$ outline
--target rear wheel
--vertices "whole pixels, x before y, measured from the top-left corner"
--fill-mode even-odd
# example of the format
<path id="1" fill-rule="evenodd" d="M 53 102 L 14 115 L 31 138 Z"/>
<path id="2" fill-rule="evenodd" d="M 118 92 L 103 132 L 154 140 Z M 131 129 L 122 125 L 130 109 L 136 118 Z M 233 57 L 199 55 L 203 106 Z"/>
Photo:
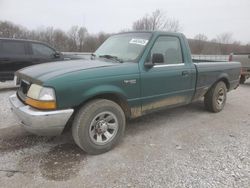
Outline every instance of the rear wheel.
<path id="1" fill-rule="evenodd" d="M 240 78 L 240 84 L 244 84 L 246 80 L 246 77 L 242 75 Z"/>
<path id="2" fill-rule="evenodd" d="M 211 88 L 210 89 L 206 94 L 204 100 L 204 102 L 206 109 L 212 112 L 219 112 L 223 109 L 226 102 L 227 94 L 227 89 L 225 83 L 222 81 L 220 81 Z"/>
<path id="3" fill-rule="evenodd" d="M 112 101 L 107 100 L 103 99 L 97 99 L 90 102 L 83 106 L 76 115 L 72 127 L 72 134 L 75 141 L 77 145 L 85 151 L 90 154 L 98 154 L 106 152 L 113 148 L 121 139 L 123 135 L 125 128 L 125 116 L 123 111 L 120 106 Z"/>

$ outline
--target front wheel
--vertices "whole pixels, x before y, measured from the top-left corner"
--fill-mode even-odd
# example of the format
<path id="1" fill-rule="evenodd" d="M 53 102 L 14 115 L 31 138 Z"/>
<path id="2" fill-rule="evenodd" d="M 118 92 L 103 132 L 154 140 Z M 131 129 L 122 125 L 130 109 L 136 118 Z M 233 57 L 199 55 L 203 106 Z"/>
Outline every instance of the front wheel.
<path id="1" fill-rule="evenodd" d="M 98 99 L 89 102 L 80 109 L 76 115 L 73 122 L 72 129 L 72 134 L 75 141 L 77 145 L 85 151 L 90 154 L 100 154 L 108 151 L 114 147 L 121 139 L 124 133 L 126 121 L 125 120 L 125 116 L 123 111 L 119 105 L 112 101 L 103 99 Z"/>
<path id="2" fill-rule="evenodd" d="M 212 112 L 216 112 L 215 113 L 219 112 L 223 109 L 226 102 L 227 96 L 227 89 L 225 83 L 222 81 L 221 81 L 210 88 L 210 89 L 206 94 L 204 98 L 204 102 L 206 109 Z"/>

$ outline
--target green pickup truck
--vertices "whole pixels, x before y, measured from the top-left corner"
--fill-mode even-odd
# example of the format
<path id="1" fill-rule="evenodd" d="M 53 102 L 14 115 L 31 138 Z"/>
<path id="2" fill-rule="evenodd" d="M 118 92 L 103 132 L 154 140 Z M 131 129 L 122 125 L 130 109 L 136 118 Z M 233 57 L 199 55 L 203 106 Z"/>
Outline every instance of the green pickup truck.
<path id="1" fill-rule="evenodd" d="M 126 119 L 135 118 L 160 109 L 185 105 L 204 97 L 205 108 L 212 112 L 218 112 L 222 110 L 226 102 L 227 92 L 238 87 L 241 65 L 237 62 L 220 62 L 192 61 L 189 47 L 185 36 L 179 33 L 159 32 L 127 32 L 114 35 L 107 39 L 97 50 L 89 60 L 75 60 L 37 65 L 20 70 L 16 72 L 16 83 L 20 86 L 17 92 L 9 98 L 13 110 L 20 120 L 23 127 L 33 133 L 40 135 L 59 135 L 66 129 L 71 128 L 73 137 L 77 145 L 89 154 L 100 154 L 113 148 L 121 139 L 125 129 Z"/>

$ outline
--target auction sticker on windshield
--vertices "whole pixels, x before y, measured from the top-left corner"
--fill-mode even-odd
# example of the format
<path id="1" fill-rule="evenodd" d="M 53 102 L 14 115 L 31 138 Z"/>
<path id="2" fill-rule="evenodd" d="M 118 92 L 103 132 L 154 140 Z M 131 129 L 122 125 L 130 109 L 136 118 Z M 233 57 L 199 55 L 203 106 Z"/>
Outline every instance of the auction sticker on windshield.
<path id="1" fill-rule="evenodd" d="M 148 42 L 148 40 L 142 39 L 131 39 L 129 43 L 132 44 L 136 44 L 145 46 Z"/>

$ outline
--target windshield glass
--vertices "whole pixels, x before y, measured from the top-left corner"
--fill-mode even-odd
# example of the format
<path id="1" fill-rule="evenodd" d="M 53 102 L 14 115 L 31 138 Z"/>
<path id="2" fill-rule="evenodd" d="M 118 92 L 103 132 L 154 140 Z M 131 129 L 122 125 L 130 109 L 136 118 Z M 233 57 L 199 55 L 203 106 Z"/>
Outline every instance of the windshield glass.
<path id="1" fill-rule="evenodd" d="M 105 41 L 97 50 L 94 54 L 98 57 L 103 57 L 112 56 L 118 58 L 124 62 L 125 61 L 135 61 L 140 55 L 144 49 L 148 42 L 151 36 L 151 33 L 123 33 L 125 34 L 120 34 L 112 36 Z"/>

